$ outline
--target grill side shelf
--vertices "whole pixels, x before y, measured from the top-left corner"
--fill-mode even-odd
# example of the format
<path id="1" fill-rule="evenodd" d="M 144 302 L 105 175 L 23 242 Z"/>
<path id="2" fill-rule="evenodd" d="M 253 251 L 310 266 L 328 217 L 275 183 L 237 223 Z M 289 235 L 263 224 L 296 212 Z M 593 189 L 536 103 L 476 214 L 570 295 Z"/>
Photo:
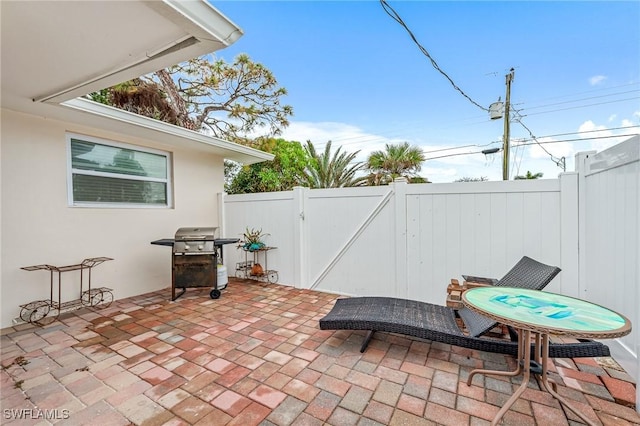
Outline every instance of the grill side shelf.
<path id="1" fill-rule="evenodd" d="M 105 287 L 91 288 L 91 272 L 92 268 L 102 263 L 114 259 L 107 257 L 85 258 L 81 263 L 77 264 L 62 266 L 57 266 L 46 264 L 28 266 L 20 268 L 26 271 L 47 270 L 50 272 L 50 298 L 47 300 L 40 300 L 18 305 L 21 308 L 20 317 L 23 321 L 42 326 L 52 323 L 60 315 L 61 311 L 76 309 L 82 307 L 96 307 L 103 308 L 109 306 L 113 300 L 113 290 Z M 61 302 L 61 274 L 64 272 L 75 271 L 80 270 L 80 295 L 79 299 Z M 54 273 L 57 273 L 58 290 L 57 295 L 57 302 L 54 298 Z M 88 289 L 83 291 L 84 271 L 87 270 L 88 280 Z"/>

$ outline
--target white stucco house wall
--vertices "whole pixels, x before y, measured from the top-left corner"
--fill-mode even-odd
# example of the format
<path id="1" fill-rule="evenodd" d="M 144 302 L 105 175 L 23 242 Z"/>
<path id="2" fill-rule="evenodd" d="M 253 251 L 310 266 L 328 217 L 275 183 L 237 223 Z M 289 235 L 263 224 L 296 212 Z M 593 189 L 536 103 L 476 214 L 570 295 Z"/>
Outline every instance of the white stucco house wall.
<path id="1" fill-rule="evenodd" d="M 88 2 L 0 1 L 1 33 L 1 112 L 0 169 L 1 199 L 0 328 L 12 326 L 22 303 L 49 298 L 50 286 L 48 271 L 24 271 L 20 267 L 42 264 L 61 266 L 78 263 L 86 258 L 104 256 L 115 259 L 93 269 L 92 285 L 112 288 L 115 300 L 171 286 L 171 254 L 169 248 L 150 245 L 151 240 L 171 237 L 180 226 L 220 226 L 217 194 L 223 191 L 223 159 L 229 159 L 248 164 L 273 159 L 269 154 L 89 101 L 83 95 L 228 46 L 242 35 L 241 29 L 205 1 L 94 1 Z M 104 200 L 102 194 L 84 199 L 76 182 L 95 182 L 98 187 L 113 178 L 118 189 L 124 188 L 117 170 L 106 176 L 82 166 L 80 156 L 88 163 L 101 161 L 98 152 L 112 160 L 118 156 L 139 162 L 146 172 L 134 177 L 145 189 L 144 195 Z M 62 301 L 79 298 L 79 273 L 73 271 L 62 275 Z"/>

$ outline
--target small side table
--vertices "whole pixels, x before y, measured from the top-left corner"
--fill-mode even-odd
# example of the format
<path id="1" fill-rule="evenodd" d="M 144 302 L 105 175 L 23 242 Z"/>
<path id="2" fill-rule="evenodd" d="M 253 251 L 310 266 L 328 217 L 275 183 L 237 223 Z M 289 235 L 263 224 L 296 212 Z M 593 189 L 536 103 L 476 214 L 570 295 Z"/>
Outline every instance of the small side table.
<path id="1" fill-rule="evenodd" d="M 245 261 L 236 263 L 236 276 L 239 278 L 250 279 L 272 283 L 277 283 L 279 278 L 277 270 L 272 270 L 268 269 L 268 252 L 271 250 L 277 249 L 277 247 L 266 246 L 255 250 L 251 250 L 240 247 L 245 253 Z M 264 254 L 264 267 L 262 272 L 256 273 L 253 272 L 254 265 L 259 265 L 259 255 Z M 248 261 L 249 253 L 253 253 L 253 259 Z"/>
<path id="2" fill-rule="evenodd" d="M 555 391 L 547 376 L 547 369 L 550 334 L 593 339 L 607 339 L 621 337 L 631 332 L 631 323 L 626 317 L 602 306 L 578 299 L 557 294 L 527 289 L 503 287 L 481 287 L 466 291 L 462 296 L 463 304 L 472 310 L 518 329 L 518 366 L 515 371 L 473 370 L 468 377 L 467 385 L 471 384 L 474 374 L 491 374 L 505 376 L 515 376 L 523 372 L 522 384 L 500 410 L 492 421 L 495 426 L 527 387 L 531 372 L 530 362 L 531 358 L 532 338 L 534 339 L 534 359 L 541 363 L 542 370 L 540 375 L 542 387 L 590 426 L 595 424 Z"/>
<path id="3" fill-rule="evenodd" d="M 109 306 L 113 300 L 113 296 L 112 289 L 104 287 L 92 288 L 91 283 L 91 274 L 92 268 L 106 261 L 114 260 L 111 258 L 105 257 L 85 258 L 81 263 L 77 264 L 62 266 L 56 266 L 45 264 L 22 267 L 21 269 L 28 271 L 47 270 L 50 272 L 50 298 L 47 300 L 39 300 L 20 305 L 21 308 L 20 317 L 23 321 L 42 326 L 52 323 L 60 315 L 61 311 L 66 310 L 83 307 L 99 307 L 103 308 Z M 61 303 L 61 276 L 63 272 L 77 271 L 80 270 L 80 289 L 79 298 Z M 57 302 L 54 298 L 54 273 L 57 273 Z M 83 288 L 85 270 L 87 270 L 88 282 L 88 287 L 85 291 Z"/>

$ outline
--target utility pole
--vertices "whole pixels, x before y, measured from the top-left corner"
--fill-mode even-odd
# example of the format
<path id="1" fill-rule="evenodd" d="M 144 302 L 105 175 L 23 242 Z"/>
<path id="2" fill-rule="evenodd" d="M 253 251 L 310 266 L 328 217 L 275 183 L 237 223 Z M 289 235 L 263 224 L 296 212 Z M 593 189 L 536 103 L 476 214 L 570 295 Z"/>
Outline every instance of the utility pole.
<path id="1" fill-rule="evenodd" d="M 506 76 L 506 98 L 504 108 L 504 123 L 503 146 L 503 180 L 509 180 L 509 155 L 510 127 L 510 102 L 511 84 L 514 78 L 514 68 L 511 68 L 509 73 Z"/>

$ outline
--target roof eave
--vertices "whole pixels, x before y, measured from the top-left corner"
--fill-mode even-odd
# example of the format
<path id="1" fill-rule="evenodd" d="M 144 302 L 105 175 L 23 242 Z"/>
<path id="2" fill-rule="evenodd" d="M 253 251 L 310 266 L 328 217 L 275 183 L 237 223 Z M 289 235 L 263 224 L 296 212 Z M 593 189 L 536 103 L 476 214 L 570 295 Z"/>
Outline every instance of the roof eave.
<path id="1" fill-rule="evenodd" d="M 128 125 L 135 126 L 150 133 L 147 137 L 153 136 L 153 133 L 158 133 L 164 136 L 160 140 L 164 143 L 179 147 L 192 148 L 212 153 L 243 164 L 251 164 L 273 160 L 274 155 L 219 138 L 207 135 L 157 120 L 82 98 L 76 98 L 59 104 L 64 107 Z"/>
<path id="2" fill-rule="evenodd" d="M 229 46 L 235 42 L 244 34 L 240 27 L 207 2 L 198 2 L 179 0 L 163 0 L 163 3 L 180 13 L 186 20 L 190 24 L 194 24 L 205 33 L 199 37 L 206 38 L 204 34 L 208 34 L 225 46 Z"/>

